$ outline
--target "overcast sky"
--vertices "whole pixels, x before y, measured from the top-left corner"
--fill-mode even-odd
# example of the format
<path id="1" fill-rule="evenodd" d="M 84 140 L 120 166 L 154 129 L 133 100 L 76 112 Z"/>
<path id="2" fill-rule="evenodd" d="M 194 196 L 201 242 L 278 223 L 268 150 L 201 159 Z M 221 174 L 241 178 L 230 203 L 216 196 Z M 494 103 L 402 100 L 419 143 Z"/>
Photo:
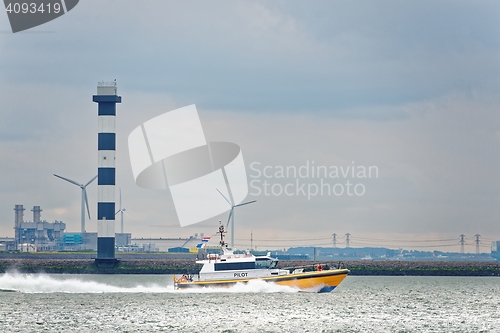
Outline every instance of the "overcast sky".
<path id="1" fill-rule="evenodd" d="M 278 239 L 288 247 L 294 238 L 317 239 L 296 244 L 328 245 L 331 234 L 338 233 L 340 242 L 349 231 L 353 246 L 382 245 L 429 250 L 428 243 L 410 240 L 457 239 L 436 244 L 458 244 L 458 235 L 464 234 L 471 245 L 475 234 L 482 234 L 483 251 L 489 251 L 489 240 L 500 239 L 500 131 L 500 3 L 496 1 L 209 1 L 152 1 L 83 0 L 67 15 L 25 32 L 12 34 L 6 13 L 0 13 L 0 236 L 13 236 L 14 204 L 25 205 L 25 220 L 32 220 L 31 207 L 41 205 L 43 220 L 64 220 L 70 233 L 80 229 L 80 189 L 53 176 L 53 172 L 84 183 L 97 174 L 97 105 L 91 101 L 98 81 L 116 79 L 122 102 L 117 108 L 117 185 L 123 189 L 123 204 L 132 218 L 126 218 L 125 229 L 136 237 L 186 237 L 198 232 L 215 233 L 219 219 L 226 220 L 228 213 L 187 228 L 180 228 L 169 191 L 145 190 L 135 185 L 128 156 L 127 137 L 136 126 L 162 113 L 195 103 L 208 141 L 233 141 L 241 147 L 250 181 L 265 181 L 255 169 L 310 165 L 329 167 L 376 166 L 379 174 L 368 179 L 325 179 L 332 184 L 349 182 L 363 185 L 364 195 L 272 195 L 256 194 L 252 187 L 247 198 L 258 203 L 236 209 L 236 246 L 247 247 L 252 230 L 255 244 L 266 248 L 266 239 Z M 88 186 L 92 220 L 87 223 L 87 231 L 96 231 L 97 184 Z M 296 183 L 296 178 L 276 179 L 266 179 L 277 187 Z M 297 179 L 306 184 L 320 184 L 320 178 Z M 458 245 L 439 248 L 459 252 Z"/>

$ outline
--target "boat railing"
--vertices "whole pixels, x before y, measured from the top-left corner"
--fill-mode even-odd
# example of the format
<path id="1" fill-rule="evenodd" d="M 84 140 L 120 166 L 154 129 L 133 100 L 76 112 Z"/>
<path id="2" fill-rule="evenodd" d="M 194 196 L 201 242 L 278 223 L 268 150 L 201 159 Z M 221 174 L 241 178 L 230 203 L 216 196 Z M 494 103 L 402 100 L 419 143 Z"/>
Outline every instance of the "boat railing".
<path id="1" fill-rule="evenodd" d="M 213 253 L 209 253 L 207 256 L 207 258 L 209 261 L 212 260 L 216 260 L 220 259 L 220 256 L 217 254 Z"/>
<path id="2" fill-rule="evenodd" d="M 338 267 L 333 266 L 333 268 L 330 264 L 326 263 L 312 263 L 314 264 L 296 266 L 286 267 L 285 267 L 281 269 L 293 271 L 302 270 L 301 272 L 321 271 L 325 270 L 336 269 L 340 269 L 343 267 L 343 263 L 339 263 Z"/>
<path id="3" fill-rule="evenodd" d="M 346 269 L 345 264 L 341 261 L 336 264 L 331 262 L 327 263 L 314 263 L 307 265 L 292 266 L 283 269 L 305 268 L 307 271 L 307 267 L 309 270 L 316 269 L 320 264 L 323 270 L 336 269 Z"/>

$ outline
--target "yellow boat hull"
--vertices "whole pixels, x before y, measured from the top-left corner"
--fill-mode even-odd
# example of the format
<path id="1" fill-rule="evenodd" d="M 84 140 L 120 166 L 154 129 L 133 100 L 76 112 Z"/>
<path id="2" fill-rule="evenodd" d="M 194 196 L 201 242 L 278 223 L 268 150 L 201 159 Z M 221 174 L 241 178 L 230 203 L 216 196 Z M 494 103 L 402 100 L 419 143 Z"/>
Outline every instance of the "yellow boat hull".
<path id="1" fill-rule="evenodd" d="M 313 290 L 320 288 L 317 292 L 329 292 L 336 288 L 349 273 L 349 269 L 335 269 L 333 270 L 329 270 L 309 272 L 276 276 L 271 276 L 258 279 L 267 282 L 274 283 L 278 285 L 287 286 L 300 289 L 301 290 Z M 184 281 L 178 280 L 174 277 L 175 288 L 180 289 L 198 287 L 229 287 L 237 283 L 246 283 L 252 280 L 258 280 L 256 279 L 246 279 L 224 280 L 200 281 Z"/>

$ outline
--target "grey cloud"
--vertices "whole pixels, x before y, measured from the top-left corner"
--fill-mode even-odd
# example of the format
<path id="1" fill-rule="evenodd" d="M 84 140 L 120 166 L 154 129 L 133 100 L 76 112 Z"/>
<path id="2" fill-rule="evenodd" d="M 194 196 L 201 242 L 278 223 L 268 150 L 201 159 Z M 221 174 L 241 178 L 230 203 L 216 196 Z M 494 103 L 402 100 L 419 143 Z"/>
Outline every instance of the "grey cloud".
<path id="1" fill-rule="evenodd" d="M 332 233 L 335 229 L 357 233 L 392 232 L 402 234 L 477 232 L 499 236 L 496 228 L 498 192 L 498 106 L 500 29 L 497 2 L 401 2 L 261 1 L 191 2 L 163 1 L 133 2 L 89 0 L 81 3 L 70 13 L 42 27 L 53 34 L 0 34 L 0 148 L 3 169 L 0 178 L 0 235 L 12 233 L 13 204 L 42 205 L 42 218 L 65 220 L 71 230 L 78 230 L 79 193 L 52 180 L 54 171 L 75 179 L 92 177 L 95 169 L 97 110 L 91 99 L 97 81 L 118 79 L 118 90 L 124 101 L 117 109 L 117 180 L 123 191 L 125 205 L 132 218 L 128 229 L 141 236 L 158 233 L 147 225 L 170 225 L 176 214 L 168 192 L 149 192 L 134 186 L 125 140 L 132 129 L 154 116 L 196 102 L 208 141 L 231 141 L 241 146 L 247 165 L 253 161 L 276 165 L 297 165 L 313 159 L 319 164 L 378 164 L 382 177 L 370 182 L 367 195 L 359 200 L 323 198 L 316 199 L 259 197 L 257 205 L 237 211 L 236 222 L 244 233 L 253 227 L 272 232 L 286 227 L 292 232 Z M 169 228 L 170 235 L 185 236 L 188 229 Z M 89 188 L 89 200 L 95 204 L 96 190 Z M 0 16 L 1 27 L 7 19 Z"/>
<path id="2" fill-rule="evenodd" d="M 117 6 L 113 3 L 98 3 L 102 10 L 96 13 L 96 2 L 88 1 L 71 13 L 76 31 L 62 32 L 48 36 L 27 36 L 22 40 L 8 39 L 6 47 L 10 49 L 24 49 L 23 55 L 7 53 L 4 61 L 13 65 L 3 74 L 10 80 L 20 80 L 18 68 L 25 68 L 35 80 L 62 82 L 77 78 L 86 83 L 99 76 L 117 76 L 126 81 L 136 90 L 174 93 L 178 99 L 188 101 L 194 99 L 210 107 L 268 112 L 273 110 L 327 112 L 343 117 L 377 117 L 373 115 L 342 112 L 347 108 L 371 105 L 392 105 L 435 98 L 454 92 L 466 91 L 498 84 L 499 65 L 497 61 L 499 33 L 497 20 L 491 15 L 495 8 L 495 4 L 478 6 L 469 2 L 459 3 L 451 12 L 445 4 L 400 3 L 394 2 L 352 4 L 323 2 L 305 6 L 299 2 L 280 2 L 273 4 L 265 2 L 225 2 L 217 4 L 162 2 L 151 2 L 131 12 L 129 6 Z M 37 49 L 37 58 L 31 57 L 30 46 Z M 70 24 L 65 21 L 53 22 L 57 26 Z M 87 25 L 90 17 L 94 24 Z"/>

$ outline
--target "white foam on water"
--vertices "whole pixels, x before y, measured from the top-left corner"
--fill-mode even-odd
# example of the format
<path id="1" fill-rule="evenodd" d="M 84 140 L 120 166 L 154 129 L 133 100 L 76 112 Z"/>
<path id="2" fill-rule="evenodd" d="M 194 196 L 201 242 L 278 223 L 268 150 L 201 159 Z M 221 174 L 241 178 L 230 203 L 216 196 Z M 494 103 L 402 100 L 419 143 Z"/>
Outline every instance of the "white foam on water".
<path id="1" fill-rule="evenodd" d="M 173 286 L 164 286 L 153 285 L 147 286 L 139 285 L 128 288 L 90 281 L 85 281 L 75 278 L 69 278 L 57 279 L 45 274 L 22 274 L 15 272 L 11 272 L 0 275 L 0 290 L 9 291 L 14 291 L 26 293 L 164 293 L 173 291 Z"/>
<path id="2" fill-rule="evenodd" d="M 174 289 L 174 285 L 168 285 L 162 286 L 157 284 L 143 285 L 139 284 L 131 287 L 122 287 L 95 281 L 86 281 L 65 275 L 60 278 L 55 278 L 46 274 L 23 274 L 16 272 L 10 272 L 0 275 L 0 291 L 13 291 L 25 293 L 296 293 L 300 291 L 299 289 L 286 286 L 282 286 L 260 280 L 252 280 L 245 284 L 238 283 L 230 287 L 210 288 L 206 287 L 200 288 L 191 288 L 179 290 Z M 112 274 L 109 279 L 112 280 Z"/>
<path id="3" fill-rule="evenodd" d="M 259 293 L 296 293 L 301 290 L 287 286 L 281 286 L 274 283 L 270 283 L 260 280 L 252 280 L 247 283 L 237 283 L 229 287 L 214 287 L 192 288 L 187 289 L 183 290 L 179 290 L 180 292 L 195 293 Z"/>

